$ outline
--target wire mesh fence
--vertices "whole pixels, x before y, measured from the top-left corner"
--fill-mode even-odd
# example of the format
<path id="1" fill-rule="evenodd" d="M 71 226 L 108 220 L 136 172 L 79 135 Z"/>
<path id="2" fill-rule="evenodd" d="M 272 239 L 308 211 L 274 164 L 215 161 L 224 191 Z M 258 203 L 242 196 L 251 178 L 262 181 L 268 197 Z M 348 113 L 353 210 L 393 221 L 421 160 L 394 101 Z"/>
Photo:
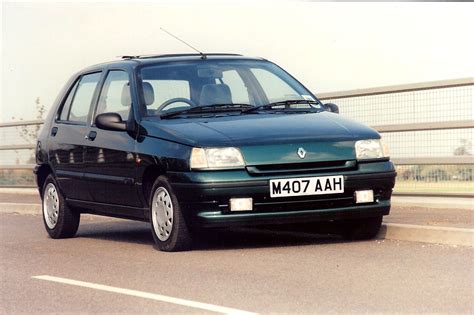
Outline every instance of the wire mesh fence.
<path id="1" fill-rule="evenodd" d="M 389 146 L 392 159 L 395 161 L 398 174 L 395 193 L 459 194 L 474 195 L 474 79 L 455 80 L 387 87 L 321 94 L 321 98 L 326 103 L 338 103 L 341 115 L 374 127 L 380 131 L 385 143 Z M 31 170 L 34 160 L 34 147 L 41 122 L 35 121 L 31 123 L 8 123 L 0 124 L 0 186 L 34 186 L 34 179 Z"/>
<path id="2" fill-rule="evenodd" d="M 458 194 L 469 195 L 474 194 L 473 168 L 474 162 L 474 85 L 474 79 L 457 80 L 352 91 L 331 93 L 321 97 L 326 102 L 338 103 L 342 115 L 364 123 L 379 130 L 385 143 L 389 146 L 391 156 L 395 161 L 398 174 L 395 192 L 402 193 Z M 459 129 L 460 125 L 469 127 Z M 398 131 L 382 131 L 392 129 Z"/>

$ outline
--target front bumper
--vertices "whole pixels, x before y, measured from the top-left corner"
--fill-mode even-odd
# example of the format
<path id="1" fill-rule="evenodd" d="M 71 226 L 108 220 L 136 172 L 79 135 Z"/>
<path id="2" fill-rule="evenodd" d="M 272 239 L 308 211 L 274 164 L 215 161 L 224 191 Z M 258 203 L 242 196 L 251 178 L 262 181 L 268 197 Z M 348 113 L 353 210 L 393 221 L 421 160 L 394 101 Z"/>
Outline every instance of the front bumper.
<path id="1" fill-rule="evenodd" d="M 282 176 L 260 177 L 250 176 L 244 171 L 204 172 L 174 173 L 170 175 L 170 180 L 180 202 L 181 207 L 189 224 L 198 226 L 209 227 L 235 226 L 269 224 L 280 224 L 319 221 L 327 221 L 351 218 L 380 216 L 389 214 L 391 193 L 394 186 L 396 174 L 392 163 L 387 161 L 358 166 L 357 170 L 347 172 L 307 174 L 302 175 L 296 174 Z M 344 175 L 345 192 L 340 194 L 296 197 L 270 198 L 269 189 L 269 179 L 320 176 L 329 176 L 331 175 Z M 231 212 L 229 208 L 229 199 L 238 197 L 253 197 L 254 210 L 243 212 Z M 366 204 L 356 204 L 354 198 L 355 190 L 373 189 L 375 202 Z"/>

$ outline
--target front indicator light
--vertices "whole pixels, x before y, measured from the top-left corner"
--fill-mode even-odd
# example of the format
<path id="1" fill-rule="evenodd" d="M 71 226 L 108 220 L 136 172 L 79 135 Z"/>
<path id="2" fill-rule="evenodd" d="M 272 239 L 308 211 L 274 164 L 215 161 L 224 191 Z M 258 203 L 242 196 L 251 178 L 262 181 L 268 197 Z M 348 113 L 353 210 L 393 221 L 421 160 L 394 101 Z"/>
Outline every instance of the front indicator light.
<path id="1" fill-rule="evenodd" d="M 374 202 L 374 195 L 373 190 L 358 190 L 360 191 L 355 191 L 355 202 L 358 203 L 370 203 Z"/>
<path id="2" fill-rule="evenodd" d="M 230 204 L 230 210 L 233 211 L 252 211 L 253 209 L 253 199 L 251 198 L 232 198 L 229 200 Z"/>

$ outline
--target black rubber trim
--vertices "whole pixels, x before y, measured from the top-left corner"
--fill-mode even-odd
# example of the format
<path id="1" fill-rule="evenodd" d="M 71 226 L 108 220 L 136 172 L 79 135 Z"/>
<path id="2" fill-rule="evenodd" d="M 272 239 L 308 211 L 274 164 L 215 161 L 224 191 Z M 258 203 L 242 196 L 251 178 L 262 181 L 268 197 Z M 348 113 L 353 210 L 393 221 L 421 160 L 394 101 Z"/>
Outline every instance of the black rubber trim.
<path id="1" fill-rule="evenodd" d="M 61 177 L 72 178 L 81 179 L 84 177 L 84 173 L 81 171 L 82 172 L 70 171 L 60 170 L 56 170 L 56 175 L 57 177 Z"/>
<path id="2" fill-rule="evenodd" d="M 364 218 L 388 215 L 390 212 L 390 205 L 372 205 L 368 206 L 362 206 L 345 208 L 322 210 L 299 211 L 283 212 L 276 212 L 269 216 L 264 214 L 248 212 L 248 213 L 223 214 L 217 213 L 215 215 L 203 213 L 198 214 L 192 222 L 193 225 L 204 227 L 217 227 L 240 226 L 266 225 L 296 223 L 321 222 L 326 221 L 347 219 Z"/>
<path id="3" fill-rule="evenodd" d="M 351 181 L 354 180 L 380 179 L 391 178 L 389 179 L 394 178 L 398 175 L 397 174 L 394 170 L 393 172 L 387 172 L 377 173 L 365 174 L 345 175 L 343 179 Z"/>
<path id="4" fill-rule="evenodd" d="M 246 181 L 219 182 L 205 183 L 180 183 L 175 182 L 171 183 L 174 187 L 181 188 L 191 189 L 196 188 L 196 189 L 215 188 L 221 188 L 244 187 L 267 186 L 269 180 L 250 180 Z M 373 180 L 377 180 L 396 177 L 396 172 L 384 172 L 365 174 L 344 175 L 344 181 Z M 318 177 L 317 175 L 315 176 L 312 175 L 308 177 Z"/>
<path id="5" fill-rule="evenodd" d="M 56 177 L 63 177 L 81 179 L 104 182 L 115 183 L 120 184 L 133 185 L 135 182 L 134 178 L 117 176 L 98 174 L 88 173 L 72 171 L 56 170 Z"/>
<path id="6" fill-rule="evenodd" d="M 66 203 L 74 207 L 79 208 L 82 213 L 89 213 L 102 215 L 135 220 L 146 221 L 147 217 L 144 215 L 147 210 L 146 208 L 128 206 L 88 201 L 66 198 Z"/>

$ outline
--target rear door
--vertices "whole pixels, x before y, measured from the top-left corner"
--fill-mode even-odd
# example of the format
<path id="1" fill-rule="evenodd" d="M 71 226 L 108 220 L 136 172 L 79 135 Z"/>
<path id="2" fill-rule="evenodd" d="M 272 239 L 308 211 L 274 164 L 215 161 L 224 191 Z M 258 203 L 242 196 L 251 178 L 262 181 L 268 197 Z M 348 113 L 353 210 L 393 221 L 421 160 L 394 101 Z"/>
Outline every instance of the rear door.
<path id="1" fill-rule="evenodd" d="M 92 112 L 92 105 L 97 93 L 97 87 L 102 75 L 101 71 L 93 73 L 86 74 L 79 77 L 72 86 L 64 100 L 57 118 L 51 126 L 50 135 L 51 140 L 50 155 L 50 162 L 54 169 L 60 188 L 68 199 L 89 200 L 91 199 L 86 183 L 83 178 L 84 172 L 84 145 L 90 119 Z"/>
<path id="2" fill-rule="evenodd" d="M 88 137 L 86 141 L 85 158 L 85 177 L 88 183 L 89 191 L 93 201 L 98 203 L 136 207 L 142 206 L 137 193 L 137 187 L 135 181 L 136 174 L 135 149 L 135 140 L 132 135 L 124 131 L 110 131 L 97 128 L 93 122 L 87 130 Z M 99 95 L 97 106 L 94 117 L 103 113 L 112 112 L 120 114 L 123 121 L 128 121 L 130 114 L 132 102 L 130 80 L 129 74 L 122 70 L 110 70 L 107 74 Z"/>

